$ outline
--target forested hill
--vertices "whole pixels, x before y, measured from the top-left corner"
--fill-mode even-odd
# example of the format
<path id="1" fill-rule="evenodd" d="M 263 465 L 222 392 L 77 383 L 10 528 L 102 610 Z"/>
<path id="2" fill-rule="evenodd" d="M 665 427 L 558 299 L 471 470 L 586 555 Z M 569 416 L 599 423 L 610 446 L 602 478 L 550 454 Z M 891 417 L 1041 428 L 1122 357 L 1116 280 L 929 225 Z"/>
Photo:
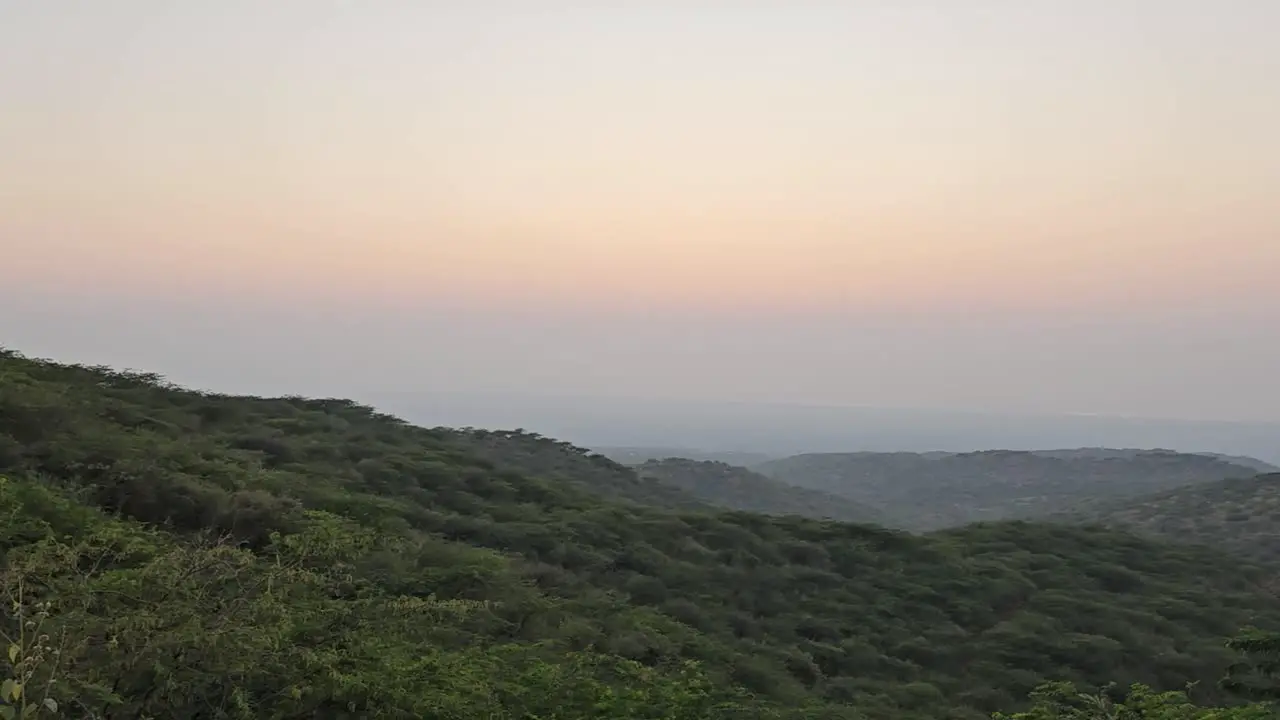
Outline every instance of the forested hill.
<path id="1" fill-rule="evenodd" d="M 1247 478 L 1233 479 L 1181 488 L 1106 506 L 1100 506 L 1064 515 L 1063 519 L 1077 522 L 1096 523 L 1179 542 L 1191 542 L 1217 546 L 1243 558 L 1280 568 L 1280 472 Z"/>
<path id="2" fill-rule="evenodd" d="M 721 462 L 692 460 L 681 458 L 648 461 L 637 468 L 640 475 L 681 489 L 713 505 L 728 508 L 775 515 L 793 514 L 811 518 L 867 523 L 883 524 L 883 517 L 876 510 L 839 496 L 789 485 L 743 468 Z"/>
<path id="3" fill-rule="evenodd" d="M 1212 458 L 1238 466 L 1245 470 L 1251 470 L 1259 473 L 1280 471 L 1280 469 L 1270 464 L 1252 457 L 1205 452 L 1185 453 L 1167 449 L 1130 449 L 1095 447 L 1085 448 L 1028 451 L 1035 455 L 1065 459 L 1132 459 L 1154 454 L 1161 455 L 1190 455 Z"/>
<path id="4" fill-rule="evenodd" d="M 523 430 L 499 431 L 469 428 L 458 430 L 437 427 L 436 434 L 449 439 L 479 456 L 534 477 L 553 480 L 611 500 L 631 502 L 671 509 L 704 510 L 723 505 L 707 498 L 701 498 L 677 485 L 644 476 L 602 454 Z"/>
<path id="5" fill-rule="evenodd" d="M 1260 474 L 1269 474 L 1280 473 L 1280 466 L 1250 457 L 1244 456 L 1228 455 L 1216 453 L 1202 453 L 1202 454 L 1251 469 Z"/>
<path id="6" fill-rule="evenodd" d="M 1087 449 L 1064 451 L 989 451 L 966 453 L 828 453 L 800 455 L 760 464 L 755 470 L 783 482 L 843 496 L 881 511 L 893 525 L 912 530 L 931 530 L 980 521 L 1037 518 L 1075 509 L 1083 505 L 1120 500 L 1189 485 L 1255 475 L 1255 468 L 1215 456 L 1159 450 L 1150 451 Z"/>
<path id="7" fill-rule="evenodd" d="M 1173 691 L 1199 680 L 1201 701 L 1217 701 L 1216 680 L 1238 656 L 1223 643 L 1247 624 L 1280 629 L 1278 601 L 1259 586 L 1266 575 L 1208 549 L 1166 545 L 1111 531 L 1019 523 L 980 525 L 922 538 L 867 526 L 735 512 L 675 511 L 582 491 L 604 465 L 586 456 L 526 435 L 421 429 L 345 400 L 235 397 L 182 390 L 153 376 L 35 361 L 0 353 L 0 586 L 0 624 L 9 639 L 0 715 L 89 718 L 520 718 L 792 718 L 975 719 L 1026 705 L 1028 693 L 1045 680 L 1073 681 L 1085 687 L 1140 681 Z"/>

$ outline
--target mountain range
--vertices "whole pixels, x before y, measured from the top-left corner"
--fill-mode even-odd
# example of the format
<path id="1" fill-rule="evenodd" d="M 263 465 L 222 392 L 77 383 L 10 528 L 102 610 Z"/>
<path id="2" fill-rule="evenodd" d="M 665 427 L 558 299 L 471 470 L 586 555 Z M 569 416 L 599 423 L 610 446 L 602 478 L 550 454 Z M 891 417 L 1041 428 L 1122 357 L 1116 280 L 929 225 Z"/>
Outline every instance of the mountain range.
<path id="1" fill-rule="evenodd" d="M 756 471 L 792 485 L 839 495 L 879 510 L 895 526 L 916 530 L 929 530 L 991 520 L 1041 517 L 1086 503 L 1133 497 L 1186 485 L 1256 474 L 1252 467 L 1209 456 L 1158 450 L 1150 451 L 1085 449 L 1066 451 L 988 451 L 969 453 L 837 453 L 800 455 L 762 463 Z"/>

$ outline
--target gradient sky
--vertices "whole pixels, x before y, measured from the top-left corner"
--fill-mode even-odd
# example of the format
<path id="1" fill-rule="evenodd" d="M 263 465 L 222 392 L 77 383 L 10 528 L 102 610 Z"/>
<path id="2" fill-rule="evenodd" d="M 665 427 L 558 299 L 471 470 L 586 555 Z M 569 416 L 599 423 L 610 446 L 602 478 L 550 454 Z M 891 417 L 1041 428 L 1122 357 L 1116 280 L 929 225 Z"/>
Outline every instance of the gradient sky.
<path id="1" fill-rule="evenodd" d="M 229 390 L 347 394 L 374 389 L 454 389 L 1280 420 L 1280 4 L 1270 0 L 845 0 L 841 2 L 659 2 L 263 0 L 0 0 L 0 343 L 30 354 L 155 369 L 180 382 Z"/>

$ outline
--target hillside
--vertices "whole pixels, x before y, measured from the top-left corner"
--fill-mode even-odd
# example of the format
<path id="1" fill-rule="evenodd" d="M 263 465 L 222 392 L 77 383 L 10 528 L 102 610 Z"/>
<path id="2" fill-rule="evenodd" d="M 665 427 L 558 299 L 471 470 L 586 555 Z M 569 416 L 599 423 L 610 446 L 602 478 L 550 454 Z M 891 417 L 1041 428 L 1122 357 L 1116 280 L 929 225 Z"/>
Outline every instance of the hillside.
<path id="1" fill-rule="evenodd" d="M 1175 541 L 1200 543 L 1219 547 L 1243 558 L 1273 566 L 1280 564 L 1280 472 L 1252 477 L 1233 479 L 1181 488 L 1101 508 L 1081 511 L 1064 516 L 1067 520 L 1096 523 Z"/>
<path id="2" fill-rule="evenodd" d="M 1066 459 L 1085 458 L 1106 459 L 1132 459 L 1152 453 L 1175 453 L 1176 451 L 1164 449 L 1127 449 L 1105 448 L 1079 448 L 1075 449 L 1049 450 L 1032 451 L 1035 455 Z M 1280 472 L 1280 468 L 1256 458 L 1238 455 L 1230 455 L 1208 452 L 1188 453 L 1190 454 L 1213 458 L 1260 473 Z"/>
<path id="3" fill-rule="evenodd" d="M 636 503 L 677 510 L 709 510 L 721 504 L 693 494 L 675 484 L 659 482 L 656 478 L 642 476 L 633 468 L 625 466 L 602 454 L 526 431 L 497 431 L 468 428 L 460 430 L 437 428 L 436 433 L 451 440 L 485 458 L 511 468 L 516 468 L 525 475 L 572 485 L 576 488 L 612 500 Z"/>
<path id="4" fill-rule="evenodd" d="M 10 661 L 32 672 L 26 696 L 49 698 L 85 717 L 332 718 L 799 718 L 969 719 L 1019 707 L 1041 681 L 1145 683 L 1171 690 L 1199 680 L 1211 699 L 1217 678 L 1235 657 L 1222 643 L 1246 624 L 1280 629 L 1280 606 L 1261 586 L 1266 574 L 1203 547 L 1166 545 L 1107 530 L 1018 523 L 987 524 L 921 537 L 866 526 L 735 512 L 678 512 L 582 491 L 605 466 L 584 452 L 524 434 L 422 429 L 346 400 L 236 397 L 183 390 L 153 376 L 35 361 L 0 353 L 0 541 L 0 588 L 20 604 L 0 607 L 5 630 L 31 623 L 46 640 L 18 643 Z"/>
<path id="5" fill-rule="evenodd" d="M 748 467 L 772 460 L 778 457 L 760 453 L 733 451 L 710 451 L 687 448 L 663 447 L 598 447 L 595 451 L 625 465 L 638 465 L 651 461 L 656 461 L 671 458 L 679 458 L 707 462 L 716 462 L 743 467 Z"/>
<path id="6" fill-rule="evenodd" d="M 1280 473 L 1280 466 L 1251 457 L 1235 455 L 1227 455 L 1216 453 L 1202 453 L 1202 454 L 1213 457 L 1238 465 L 1255 470 L 1258 474 L 1263 474 Z"/>
<path id="7" fill-rule="evenodd" d="M 637 468 L 640 475 L 678 488 L 712 505 L 731 509 L 775 515 L 797 515 L 805 517 L 850 522 L 882 524 L 883 520 L 877 511 L 842 497 L 823 492 L 794 487 L 743 468 L 720 462 L 692 460 L 681 458 L 648 461 Z"/>
<path id="8" fill-rule="evenodd" d="M 775 479 L 797 486 L 837 494 L 881 511 L 893 525 L 912 530 L 930 530 L 983 521 L 1042 517 L 1090 503 L 1113 501 L 1189 485 L 1255 474 L 1251 468 L 1211 456 L 1163 451 L 1119 451 L 1077 450 L 1069 451 L 989 451 L 970 453 L 833 453 L 800 455 L 765 463 L 752 469 Z"/>

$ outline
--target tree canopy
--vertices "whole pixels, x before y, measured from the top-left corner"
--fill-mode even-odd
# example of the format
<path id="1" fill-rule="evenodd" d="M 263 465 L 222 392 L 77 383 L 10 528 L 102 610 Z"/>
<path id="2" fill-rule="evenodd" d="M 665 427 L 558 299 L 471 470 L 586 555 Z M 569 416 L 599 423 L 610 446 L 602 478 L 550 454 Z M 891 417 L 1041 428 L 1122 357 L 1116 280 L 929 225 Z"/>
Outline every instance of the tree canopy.
<path id="1" fill-rule="evenodd" d="M 238 397 L 180 389 L 154 375 L 40 361 L 0 354 L 0 591 L 6 595 L 0 617 L 7 652 L 0 714 L 102 718 L 885 718 L 984 718 L 995 712 L 1049 712 L 1028 694 L 1048 682 L 1074 683 L 1083 694 L 1140 684 L 1159 694 L 1195 683 L 1197 703 L 1234 703 L 1218 681 L 1242 656 L 1224 642 L 1245 626 L 1280 630 L 1280 608 L 1266 588 L 1268 572 L 1205 548 L 1164 544 L 1115 531 L 1022 522 L 980 524 L 922 537 L 862 524 L 716 510 L 593 453 L 526 432 L 416 427 L 346 399 Z"/>

